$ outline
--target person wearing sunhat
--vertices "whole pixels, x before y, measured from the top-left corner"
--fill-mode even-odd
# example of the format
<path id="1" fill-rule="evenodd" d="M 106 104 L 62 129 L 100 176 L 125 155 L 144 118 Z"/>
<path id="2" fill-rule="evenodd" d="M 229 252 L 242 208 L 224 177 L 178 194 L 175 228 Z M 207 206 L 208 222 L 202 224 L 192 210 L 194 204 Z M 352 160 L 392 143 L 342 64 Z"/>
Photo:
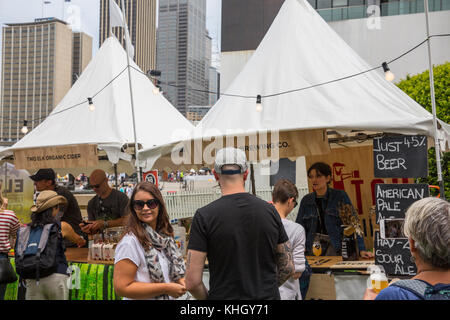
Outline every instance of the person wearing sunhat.
<path id="1" fill-rule="evenodd" d="M 79 225 L 82 221 L 82 217 L 80 209 L 78 203 L 76 199 L 73 195 L 67 188 L 60 186 L 56 185 L 56 175 L 53 169 L 49 168 L 45 168 L 43 169 L 39 169 L 34 175 L 29 176 L 33 180 L 37 192 L 41 192 L 47 190 L 55 191 L 58 195 L 62 196 L 67 200 L 66 204 L 63 209 L 63 213 L 61 221 L 68 223 L 70 225 L 74 232 L 81 236 L 83 233 Z M 65 247 L 76 247 L 77 244 L 65 239 Z"/>
<path id="2" fill-rule="evenodd" d="M 75 232 L 69 223 L 61 220 L 63 215 L 60 211 L 60 206 L 67 206 L 67 199 L 63 196 L 58 195 L 55 191 L 45 190 L 41 192 L 36 200 L 36 204 L 31 207 L 31 213 L 39 213 L 51 208 L 55 209 L 53 213 L 53 217 L 58 221 L 60 221 L 62 236 L 63 234 L 63 238 L 75 244 L 79 247 L 83 247 L 86 243 L 86 240 Z"/>
<path id="3" fill-rule="evenodd" d="M 65 248 L 61 237 L 55 253 L 56 255 L 57 267 L 55 273 L 39 279 L 39 283 L 34 279 L 26 279 L 26 300 L 67 300 L 69 292 L 67 284 L 68 276 L 67 270 L 68 264 L 64 253 Z M 67 238 L 73 242 L 78 242 L 81 247 L 85 244 L 85 240 L 74 232 L 70 225 L 64 221 L 60 221 L 61 216 L 60 205 L 66 205 L 67 201 L 65 197 L 58 195 L 55 191 L 47 190 L 43 190 L 38 196 L 36 200 L 36 204 L 31 207 L 31 222 L 28 226 L 32 229 L 48 224 L 55 224 L 61 232 L 63 237 Z"/>

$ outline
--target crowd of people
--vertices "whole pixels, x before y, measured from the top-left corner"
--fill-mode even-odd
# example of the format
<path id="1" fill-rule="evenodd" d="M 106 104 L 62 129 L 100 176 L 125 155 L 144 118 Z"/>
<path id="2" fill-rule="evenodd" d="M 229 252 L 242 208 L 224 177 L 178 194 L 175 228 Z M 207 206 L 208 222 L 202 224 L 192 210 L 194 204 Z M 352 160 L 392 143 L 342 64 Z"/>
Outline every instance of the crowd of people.
<path id="1" fill-rule="evenodd" d="M 87 204 L 88 219 L 84 222 L 76 199 L 70 191 L 56 184 L 55 172 L 51 169 L 40 169 L 30 177 L 34 182 L 37 193 L 35 204 L 31 209 L 31 224 L 22 226 L 13 211 L 7 209 L 8 201 L 0 195 L 0 260 L 8 261 L 8 253 L 13 245 L 9 238 L 15 238 L 16 267 L 19 274 L 27 274 L 25 252 L 30 249 L 29 241 L 35 241 L 39 253 L 39 240 L 33 240 L 38 232 L 48 238 L 48 248 L 42 252 L 42 260 L 53 258 L 53 266 L 23 278 L 26 285 L 26 299 L 35 300 L 67 299 L 67 261 L 64 253 L 65 247 L 86 247 L 89 237 L 111 227 L 124 226 L 125 231 L 115 251 L 114 272 L 114 288 L 117 294 L 125 299 L 148 299 L 163 300 L 179 298 L 189 292 L 196 299 L 212 299 L 259 300 L 268 299 L 305 300 L 312 271 L 306 257 L 314 252 L 320 255 L 340 255 L 343 225 L 338 214 L 338 206 L 352 204 L 346 192 L 328 187 L 331 180 L 331 167 L 324 163 L 315 163 L 307 171 L 314 192 L 303 197 L 299 204 L 299 194 L 295 185 L 287 179 L 278 180 L 273 188 L 271 204 L 245 191 L 245 184 L 249 171 L 245 154 L 241 149 L 225 148 L 217 151 L 213 172 L 223 196 L 196 211 L 191 223 L 186 261 L 174 240 L 174 232 L 161 191 L 153 184 L 145 181 L 137 184 L 128 196 L 125 190 L 119 191 L 109 186 L 107 174 L 98 168 L 89 175 L 89 185 L 96 194 Z M 450 298 L 450 205 L 447 201 L 435 198 L 427 198 L 416 202 L 407 210 L 403 232 L 409 239 L 411 254 L 419 271 L 411 281 L 395 281 L 377 295 L 373 290 L 367 289 L 364 299 L 425 299 L 431 297 Z M 361 258 L 373 258 L 373 253 L 366 250 L 362 237 L 357 238 Z M 206 260 L 209 268 L 209 290 L 202 279 Z M 299 207 L 296 222 L 286 218 Z M 3 299 L 6 283 L 0 283 L 0 299 Z"/>

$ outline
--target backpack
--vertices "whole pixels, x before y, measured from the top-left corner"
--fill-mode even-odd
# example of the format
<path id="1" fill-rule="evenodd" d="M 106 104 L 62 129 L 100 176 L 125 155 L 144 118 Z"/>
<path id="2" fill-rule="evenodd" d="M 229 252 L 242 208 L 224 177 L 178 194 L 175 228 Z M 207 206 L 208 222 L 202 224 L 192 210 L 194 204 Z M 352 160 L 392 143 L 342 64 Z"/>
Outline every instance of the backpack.
<path id="1" fill-rule="evenodd" d="M 30 226 L 21 227 L 18 232 L 16 241 L 15 256 L 16 272 L 24 279 L 35 279 L 39 283 L 39 278 L 49 276 L 57 271 L 58 264 L 57 257 L 57 250 L 62 238 L 61 232 L 57 225 L 58 224 L 46 224 L 44 227 L 40 226 L 32 229 Z"/>
<path id="2" fill-rule="evenodd" d="M 437 290 L 432 286 L 422 281 L 417 280 L 413 279 L 407 280 L 402 280 L 394 282 L 391 286 L 396 286 L 414 293 L 424 300 L 450 300 L 450 289 L 448 288 Z"/>

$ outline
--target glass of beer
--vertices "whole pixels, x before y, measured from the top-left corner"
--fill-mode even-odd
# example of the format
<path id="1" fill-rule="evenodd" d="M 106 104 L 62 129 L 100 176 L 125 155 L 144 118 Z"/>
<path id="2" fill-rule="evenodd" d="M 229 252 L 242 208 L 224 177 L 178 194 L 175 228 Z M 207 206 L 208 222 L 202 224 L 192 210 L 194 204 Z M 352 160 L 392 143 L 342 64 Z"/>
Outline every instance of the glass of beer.
<path id="1" fill-rule="evenodd" d="M 313 243 L 313 252 L 314 256 L 320 256 L 322 253 L 322 249 L 321 245 L 319 241 Z"/>
<path id="2" fill-rule="evenodd" d="M 388 287 L 388 280 L 385 274 L 383 273 L 375 273 L 370 276 L 371 284 L 371 288 L 377 293 L 378 293 L 382 290 Z"/>

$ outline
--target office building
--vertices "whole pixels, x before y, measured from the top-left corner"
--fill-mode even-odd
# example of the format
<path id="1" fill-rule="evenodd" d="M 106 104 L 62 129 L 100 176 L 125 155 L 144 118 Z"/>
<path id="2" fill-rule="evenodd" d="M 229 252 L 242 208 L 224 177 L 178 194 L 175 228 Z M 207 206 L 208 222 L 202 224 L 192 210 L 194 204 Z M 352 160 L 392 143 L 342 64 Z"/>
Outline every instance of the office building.
<path id="1" fill-rule="evenodd" d="M 210 90 L 208 106 L 213 106 L 217 101 L 220 97 L 220 75 L 218 71 L 215 67 L 210 66 L 209 69 L 209 92 Z"/>
<path id="2" fill-rule="evenodd" d="M 84 33 L 80 32 L 74 32 L 73 35 L 73 55 L 72 62 L 73 60 L 72 75 L 72 85 L 76 81 L 86 67 L 90 61 L 92 57 L 92 37 Z"/>
<path id="3" fill-rule="evenodd" d="M 366 61 L 372 66 L 381 66 L 382 62 L 391 60 L 406 52 L 427 38 L 423 0 L 307 0 L 312 7 L 347 44 Z M 242 69 L 263 38 L 285 0 L 223 0 L 222 4 L 221 81 L 222 92 L 226 90 L 237 75 Z M 426 43 L 389 66 L 396 77 L 394 82 L 404 79 L 408 74 L 412 75 L 420 73 L 428 69 L 428 53 Z M 430 35 L 448 34 L 448 30 L 450 18 L 450 0 L 429 0 Z M 436 65 L 446 62 L 450 51 L 450 43 L 446 37 L 436 37 L 432 40 L 432 62 Z"/>
<path id="4" fill-rule="evenodd" d="M 206 28 L 206 0 L 159 0 L 159 19 L 157 35 L 157 69 L 162 71 L 161 81 L 168 85 L 162 85 L 163 91 L 168 99 L 182 114 L 186 115 L 187 106 L 196 105 L 208 105 L 208 90 L 209 66 L 211 59 L 211 52 L 206 52 L 208 38 Z"/>
<path id="5" fill-rule="evenodd" d="M 27 125 L 30 130 L 39 125 L 62 99 L 71 87 L 74 70 L 79 73 L 91 59 L 92 52 L 88 49 L 92 47 L 92 38 L 82 33 L 74 35 L 66 22 L 53 18 L 35 19 L 35 22 L 6 24 L 2 31 L 2 81 L 0 101 L 0 140 L 2 145 L 10 145 L 23 137 L 21 130 L 25 120 L 29 121 Z M 73 56 L 78 57 L 77 62 L 74 66 Z"/>
<path id="6" fill-rule="evenodd" d="M 134 60 L 143 72 L 154 69 L 156 65 L 156 0 L 123 0 L 125 8 L 124 10 L 132 44 L 133 44 L 135 53 Z M 109 0 L 100 0 L 100 10 L 99 45 L 101 46 L 106 39 L 112 35 L 111 30 L 125 48 L 125 38 L 121 27 L 110 28 L 109 9 Z M 122 7 L 122 0 L 115 0 L 121 9 Z"/>
<path id="7" fill-rule="evenodd" d="M 186 118 L 190 121 L 195 125 L 200 121 L 201 121 L 206 114 L 210 109 L 212 107 L 208 106 L 188 106 L 187 109 L 186 114 Z"/>

